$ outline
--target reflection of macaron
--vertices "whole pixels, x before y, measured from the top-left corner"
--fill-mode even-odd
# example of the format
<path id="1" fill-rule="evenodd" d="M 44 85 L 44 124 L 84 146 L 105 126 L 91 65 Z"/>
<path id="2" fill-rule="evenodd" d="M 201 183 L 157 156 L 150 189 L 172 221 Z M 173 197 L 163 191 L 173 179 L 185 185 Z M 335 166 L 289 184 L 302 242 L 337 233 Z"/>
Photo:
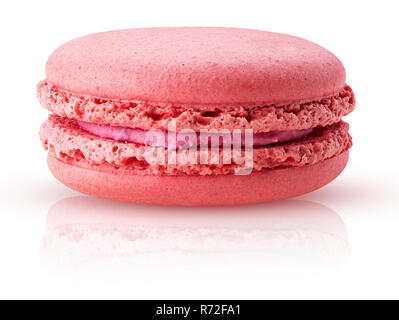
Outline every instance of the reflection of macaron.
<path id="1" fill-rule="evenodd" d="M 186 208 L 131 205 L 96 199 L 82 196 L 64 199 L 52 206 L 46 218 L 46 235 L 43 240 L 41 250 L 42 261 L 54 265 L 77 265 L 95 262 L 108 265 L 107 260 L 118 263 L 148 261 L 148 257 L 152 257 L 155 264 L 164 264 L 166 256 L 180 257 L 184 262 L 196 262 L 205 256 L 212 260 L 215 255 L 225 259 L 231 257 L 237 260 L 243 255 L 254 254 L 255 262 L 266 261 L 269 266 L 272 262 L 277 264 L 288 260 L 325 263 L 334 265 L 341 262 L 348 256 L 350 249 L 346 228 L 338 214 L 323 205 L 307 201 L 297 200 L 282 201 L 277 204 L 264 204 L 247 206 L 243 216 L 241 207 L 213 207 L 205 212 L 199 208 Z"/>
<path id="2" fill-rule="evenodd" d="M 49 58 L 46 71 L 47 79 L 38 84 L 38 95 L 42 105 L 53 113 L 41 127 L 41 138 L 45 148 L 49 149 L 48 165 L 55 177 L 68 186 L 84 193 L 105 198 L 142 203 L 189 205 L 211 205 L 253 203 L 287 198 L 315 190 L 333 180 L 345 167 L 351 142 L 347 124 L 340 119 L 353 110 L 355 102 L 353 92 L 345 83 L 345 71 L 340 61 L 326 49 L 305 40 L 287 35 L 252 30 L 221 28 L 156 28 L 152 29 L 135 29 L 95 34 L 73 40 L 58 48 Z"/>

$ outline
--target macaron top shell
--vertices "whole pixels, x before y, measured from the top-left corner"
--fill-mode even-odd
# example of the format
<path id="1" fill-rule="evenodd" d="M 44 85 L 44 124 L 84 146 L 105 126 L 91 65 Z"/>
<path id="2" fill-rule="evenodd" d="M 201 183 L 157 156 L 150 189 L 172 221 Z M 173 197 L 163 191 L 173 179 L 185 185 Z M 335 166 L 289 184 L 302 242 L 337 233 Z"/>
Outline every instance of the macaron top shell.
<path id="1" fill-rule="evenodd" d="M 290 103 L 312 101 L 335 95 L 342 91 L 345 85 L 345 71 L 343 65 L 332 53 L 320 46 L 306 40 L 288 35 L 254 30 L 227 28 L 186 27 L 182 28 L 155 28 L 122 30 L 93 34 L 70 41 L 58 48 L 49 58 L 46 69 L 47 81 L 58 88 L 79 94 L 103 98 L 127 100 L 149 103 L 182 106 L 210 105 L 219 107 L 228 106 L 282 105 Z"/>

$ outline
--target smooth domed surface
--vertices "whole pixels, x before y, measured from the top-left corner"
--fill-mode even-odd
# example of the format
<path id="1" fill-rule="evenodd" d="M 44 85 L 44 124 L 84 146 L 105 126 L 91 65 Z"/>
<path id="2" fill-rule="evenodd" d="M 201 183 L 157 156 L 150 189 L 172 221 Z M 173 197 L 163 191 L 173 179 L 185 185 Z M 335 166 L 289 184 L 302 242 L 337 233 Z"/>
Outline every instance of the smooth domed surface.
<path id="1" fill-rule="evenodd" d="M 288 35 L 253 30 L 226 28 L 152 28 L 123 30 L 94 34 L 73 40 L 59 47 L 50 57 L 47 64 L 47 78 L 50 83 L 62 89 L 81 94 L 107 98 L 178 105 L 263 105 L 274 104 L 278 105 L 298 101 L 310 101 L 337 94 L 345 87 L 345 70 L 340 61 L 329 51 L 309 41 Z"/>
<path id="2" fill-rule="evenodd" d="M 48 164 L 51 171 L 60 182 L 77 191 L 97 197 L 128 202 L 167 205 L 205 206 L 214 205 L 233 205 L 273 201 L 293 197 L 313 191 L 327 184 L 339 175 L 346 165 L 350 152 L 345 152 L 335 157 L 309 166 L 269 170 L 242 176 L 232 175 L 206 176 L 189 176 L 185 175 L 177 176 L 143 176 L 127 174 L 104 172 L 93 169 L 83 168 L 64 163 L 51 156 L 48 157 Z"/>

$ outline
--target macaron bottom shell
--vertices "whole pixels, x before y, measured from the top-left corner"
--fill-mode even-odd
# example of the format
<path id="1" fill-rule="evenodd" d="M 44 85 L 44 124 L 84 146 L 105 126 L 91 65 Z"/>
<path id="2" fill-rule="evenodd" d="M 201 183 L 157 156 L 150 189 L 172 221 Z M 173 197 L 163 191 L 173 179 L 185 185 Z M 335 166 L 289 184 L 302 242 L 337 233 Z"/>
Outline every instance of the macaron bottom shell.
<path id="1" fill-rule="evenodd" d="M 279 168 L 266 170 L 248 175 L 230 175 L 196 176 L 181 175 L 177 176 L 154 176 L 150 175 L 144 176 L 134 175 L 119 169 L 114 172 L 104 172 L 88 167 L 80 167 L 65 163 L 49 155 L 48 160 L 48 166 L 53 175 L 61 182 L 72 189 L 85 194 L 106 199 L 146 204 L 192 206 L 236 205 L 274 201 L 298 196 L 319 189 L 333 180 L 342 172 L 346 165 L 349 157 L 349 152 L 345 151 L 339 155 L 317 163 L 300 167 Z"/>

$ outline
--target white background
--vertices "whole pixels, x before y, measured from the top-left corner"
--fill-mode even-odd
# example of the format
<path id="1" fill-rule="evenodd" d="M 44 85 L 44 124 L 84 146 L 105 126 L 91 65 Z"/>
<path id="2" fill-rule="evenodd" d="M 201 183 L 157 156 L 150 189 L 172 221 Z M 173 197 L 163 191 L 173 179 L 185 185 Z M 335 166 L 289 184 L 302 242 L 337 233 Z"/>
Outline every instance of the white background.
<path id="1" fill-rule="evenodd" d="M 222 298 L 227 299 L 310 298 L 399 298 L 399 248 L 398 89 L 398 35 L 399 25 L 397 1 L 173 1 L 41 1 L 2 1 L 0 7 L 1 154 L 0 161 L 0 298 Z M 349 163 L 342 175 L 329 185 L 317 191 L 294 200 L 261 205 L 219 209 L 185 209 L 127 205 L 83 197 L 63 186 L 52 177 L 46 166 L 46 155 L 39 142 L 38 128 L 47 115 L 36 100 L 35 85 L 45 77 L 44 70 L 46 59 L 54 49 L 67 40 L 90 33 L 116 29 L 153 26 L 226 26 L 259 29 L 293 34 L 321 44 L 339 57 L 346 67 L 348 81 L 357 96 L 357 109 L 348 117 L 354 142 Z M 53 219 L 66 240 L 53 242 Z"/>

